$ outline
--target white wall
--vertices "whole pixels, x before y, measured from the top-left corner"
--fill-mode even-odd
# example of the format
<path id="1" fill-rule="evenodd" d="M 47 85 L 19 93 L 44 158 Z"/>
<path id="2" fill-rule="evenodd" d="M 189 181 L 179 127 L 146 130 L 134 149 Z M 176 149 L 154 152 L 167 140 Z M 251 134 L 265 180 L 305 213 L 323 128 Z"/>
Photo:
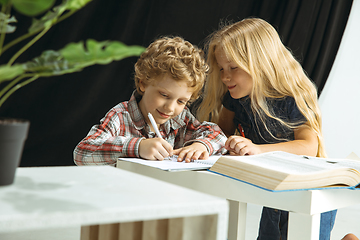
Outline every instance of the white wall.
<path id="1" fill-rule="evenodd" d="M 325 141 L 325 146 L 329 157 L 336 158 L 346 158 L 352 151 L 360 157 L 360 0 L 354 0 L 346 28 L 333 66 L 330 73 L 329 77 L 321 94 L 319 100 L 320 107 L 323 115 L 323 129 Z"/>

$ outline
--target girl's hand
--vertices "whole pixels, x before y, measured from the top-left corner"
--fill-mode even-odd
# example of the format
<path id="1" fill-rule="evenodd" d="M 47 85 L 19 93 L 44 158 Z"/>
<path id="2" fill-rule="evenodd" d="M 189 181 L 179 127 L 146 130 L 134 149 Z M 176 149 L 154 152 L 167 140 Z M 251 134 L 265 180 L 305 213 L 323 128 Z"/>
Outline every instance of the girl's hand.
<path id="1" fill-rule="evenodd" d="M 237 136 L 233 135 L 228 138 L 225 144 L 225 148 L 229 151 L 230 155 L 238 155 L 242 156 L 247 155 L 253 155 L 261 153 L 260 146 L 255 144 L 249 139 L 239 136 Z"/>
<path id="2" fill-rule="evenodd" d="M 209 156 L 209 154 L 205 145 L 199 142 L 196 142 L 188 146 L 174 150 L 173 153 L 174 155 L 178 155 L 178 157 L 177 161 L 179 162 L 184 161 L 188 163 L 194 160 L 203 159 L 207 159 Z"/>
<path id="3" fill-rule="evenodd" d="M 139 145 L 139 153 L 140 157 L 145 159 L 152 160 L 160 160 L 160 161 L 169 156 L 173 155 L 173 147 L 168 142 L 161 138 L 152 138 L 148 139 L 142 139 Z"/>

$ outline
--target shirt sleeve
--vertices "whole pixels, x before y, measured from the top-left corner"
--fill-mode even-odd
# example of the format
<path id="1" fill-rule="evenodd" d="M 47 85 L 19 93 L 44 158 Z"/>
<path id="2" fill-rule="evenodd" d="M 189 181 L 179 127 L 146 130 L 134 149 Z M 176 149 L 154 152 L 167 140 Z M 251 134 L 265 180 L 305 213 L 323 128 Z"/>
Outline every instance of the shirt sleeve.
<path id="1" fill-rule="evenodd" d="M 74 161 L 76 165 L 110 165 L 115 166 L 116 162 L 119 157 L 139 157 L 139 152 L 138 152 L 140 141 L 145 138 L 140 135 L 136 134 L 128 128 L 132 128 L 130 119 L 124 114 L 117 112 L 113 107 L 100 122 L 100 124 L 92 127 L 88 134 L 76 147 L 74 151 Z"/>
<path id="2" fill-rule="evenodd" d="M 294 98 L 290 97 L 287 97 L 286 104 L 288 120 L 288 122 L 295 124 L 298 126 L 299 126 L 307 122 L 307 120 L 303 114 L 300 111 L 296 103 Z"/>
<path id="3" fill-rule="evenodd" d="M 307 122 L 307 120 L 304 116 L 300 111 L 293 97 L 288 96 L 288 97 L 281 99 L 274 99 L 269 102 L 273 107 L 275 114 L 284 121 L 294 127 L 297 127 Z M 267 125 L 271 132 L 272 136 L 268 135 L 266 131 L 262 133 L 265 138 L 269 143 L 273 143 L 285 141 L 282 139 L 294 140 L 294 129 L 282 125 L 279 121 L 269 118 L 267 120 Z M 277 139 L 273 138 L 274 135 Z"/>
<path id="4" fill-rule="evenodd" d="M 221 153 L 225 153 L 226 151 L 224 147 L 226 142 L 227 138 L 218 125 L 214 123 L 204 121 L 204 122 L 200 123 L 189 111 L 185 119 L 186 125 L 186 132 L 185 136 L 184 145 L 185 146 L 189 145 L 195 142 L 199 142 L 203 143 L 206 147 L 210 155 Z"/>

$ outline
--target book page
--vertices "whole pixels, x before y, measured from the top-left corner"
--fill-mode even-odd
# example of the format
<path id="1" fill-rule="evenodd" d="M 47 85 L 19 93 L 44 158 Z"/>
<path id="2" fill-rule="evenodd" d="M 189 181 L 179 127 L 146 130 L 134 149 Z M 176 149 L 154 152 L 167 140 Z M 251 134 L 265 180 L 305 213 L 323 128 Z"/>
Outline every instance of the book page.
<path id="1" fill-rule="evenodd" d="M 221 155 L 214 155 L 210 156 L 207 160 L 196 160 L 193 162 L 188 163 L 182 162 L 177 162 L 177 156 L 175 155 L 161 161 L 153 160 L 148 160 L 137 158 L 119 158 L 119 160 L 133 162 L 148 166 L 154 167 L 160 169 L 170 171 L 192 170 L 196 170 L 207 169 L 211 167 Z"/>
<path id="2" fill-rule="evenodd" d="M 238 157 L 240 156 L 229 156 L 229 158 L 237 159 L 239 161 L 264 168 L 275 170 L 290 174 L 306 174 L 335 169 L 349 167 L 344 164 L 342 165 L 339 163 L 334 164 L 333 160 L 324 158 L 320 158 L 310 157 L 292 154 L 284 152 L 276 151 L 278 152 L 273 152 L 256 155 L 246 156 Z"/>
<path id="3" fill-rule="evenodd" d="M 329 158 L 324 160 L 328 163 L 341 167 L 348 167 L 353 168 L 359 171 L 360 171 L 360 162 L 359 160 L 347 159 L 335 159 Z M 319 159 L 317 158 L 314 160 L 316 161 Z"/>
<path id="4" fill-rule="evenodd" d="M 217 173 L 267 189 L 274 190 L 299 189 L 320 188 L 326 186 L 343 184 L 349 186 L 356 186 L 360 181 L 360 174 L 354 167 L 360 170 L 360 161 L 340 159 L 333 159 L 312 157 L 292 154 L 279 151 L 255 155 L 245 156 L 222 156 L 209 170 Z"/>

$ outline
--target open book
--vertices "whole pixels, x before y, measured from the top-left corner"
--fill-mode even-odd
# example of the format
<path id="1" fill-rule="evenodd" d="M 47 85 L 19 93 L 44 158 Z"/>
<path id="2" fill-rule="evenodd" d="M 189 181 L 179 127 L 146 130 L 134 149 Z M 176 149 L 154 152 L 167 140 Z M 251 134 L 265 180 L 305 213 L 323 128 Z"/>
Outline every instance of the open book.
<path id="1" fill-rule="evenodd" d="M 209 169 L 216 161 L 221 155 L 214 155 L 210 156 L 207 160 L 193 160 L 195 161 L 189 163 L 181 162 L 177 162 L 177 156 L 175 155 L 169 158 L 162 160 L 164 161 L 143 160 L 145 159 L 135 158 L 120 158 L 117 160 L 122 161 L 126 161 L 133 162 L 144 165 L 149 166 L 168 171 L 175 171 L 194 170 L 198 170 Z"/>
<path id="2" fill-rule="evenodd" d="M 257 155 L 245 156 L 221 156 L 209 170 L 210 171 L 268 190 L 273 191 L 293 190 L 310 189 L 327 188 L 331 187 L 335 188 L 339 187 L 354 188 L 360 184 L 360 161 L 347 159 L 336 159 L 322 158 L 303 156 L 277 151 Z"/>

